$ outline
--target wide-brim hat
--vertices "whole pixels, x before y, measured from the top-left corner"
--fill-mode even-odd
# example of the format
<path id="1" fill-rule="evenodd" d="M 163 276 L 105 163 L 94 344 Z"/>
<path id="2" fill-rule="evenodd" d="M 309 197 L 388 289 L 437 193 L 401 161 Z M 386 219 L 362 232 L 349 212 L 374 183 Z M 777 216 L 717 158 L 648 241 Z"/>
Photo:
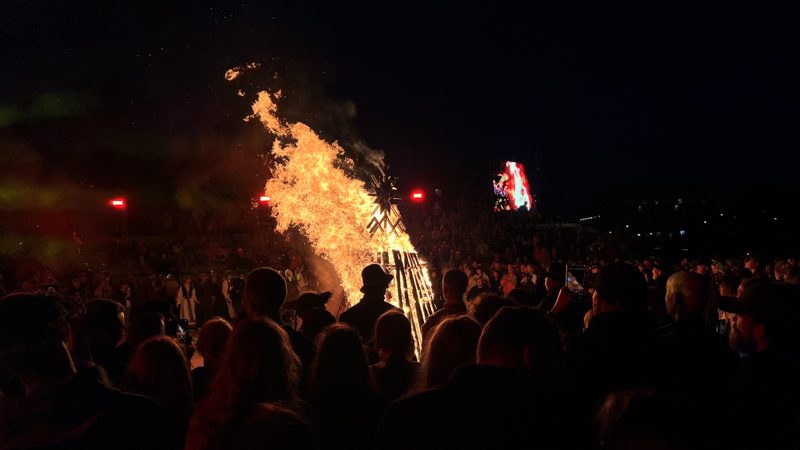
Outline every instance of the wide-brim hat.
<path id="1" fill-rule="evenodd" d="M 361 274 L 362 280 L 362 288 L 359 290 L 363 293 L 373 287 L 380 286 L 387 286 L 394 279 L 393 275 L 387 274 L 379 264 L 370 264 L 363 269 Z"/>

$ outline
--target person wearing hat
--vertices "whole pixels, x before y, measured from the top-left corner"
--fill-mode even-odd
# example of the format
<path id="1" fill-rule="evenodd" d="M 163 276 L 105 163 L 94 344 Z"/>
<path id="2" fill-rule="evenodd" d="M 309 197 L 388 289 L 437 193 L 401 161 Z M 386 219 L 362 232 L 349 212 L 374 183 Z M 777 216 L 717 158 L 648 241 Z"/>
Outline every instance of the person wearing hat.
<path id="1" fill-rule="evenodd" d="M 544 284 L 546 292 L 545 298 L 542 299 L 538 306 L 539 309 L 545 311 L 550 311 L 555 305 L 560 291 L 565 284 L 566 268 L 564 264 L 555 262 L 549 264 L 545 273 L 545 279 Z"/>
<path id="2" fill-rule="evenodd" d="M 727 448 L 800 448 L 800 434 L 797 427 L 797 421 L 800 416 L 800 361 L 798 357 L 798 336 L 795 328 L 800 304 L 800 292 L 796 286 L 776 283 L 761 282 L 752 284 L 745 289 L 740 298 L 720 298 L 718 309 L 732 314 L 729 338 L 730 347 L 741 354 L 742 369 L 740 378 L 733 383 L 731 399 L 735 402 L 730 411 L 728 428 L 737 432 L 731 433 L 736 445 Z"/>
<path id="3" fill-rule="evenodd" d="M 365 343 L 372 340 L 376 321 L 383 313 L 396 308 L 385 300 L 386 291 L 393 277 L 385 272 L 379 264 L 371 264 L 362 269 L 362 286 L 361 291 L 364 295 L 358 303 L 341 314 L 339 318 L 340 322 L 346 323 L 356 329 Z"/>

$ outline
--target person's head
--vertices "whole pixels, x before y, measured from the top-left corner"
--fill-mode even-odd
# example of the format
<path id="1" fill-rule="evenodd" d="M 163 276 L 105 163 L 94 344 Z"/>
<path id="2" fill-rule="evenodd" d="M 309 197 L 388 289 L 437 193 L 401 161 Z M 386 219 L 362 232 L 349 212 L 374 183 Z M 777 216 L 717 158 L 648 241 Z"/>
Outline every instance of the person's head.
<path id="1" fill-rule="evenodd" d="M 139 344 L 152 337 L 165 335 L 165 323 L 164 316 L 159 312 L 146 312 L 148 313 L 139 314 L 132 316 L 129 322 L 128 331 L 126 340 L 131 347 L 136 348 Z"/>
<path id="2" fill-rule="evenodd" d="M 325 307 L 316 307 L 308 310 L 303 316 L 300 331 L 304 336 L 312 342 L 314 342 L 319 334 L 321 332 L 328 326 L 337 322 L 335 318 Z"/>
<path id="3" fill-rule="evenodd" d="M 200 330 L 195 347 L 203 358 L 206 367 L 216 368 L 221 357 L 226 344 L 232 332 L 232 327 L 228 322 L 221 318 L 215 317 L 204 324 Z"/>
<path id="4" fill-rule="evenodd" d="M 747 255 L 744 261 L 744 268 L 752 272 L 755 272 L 759 270 L 761 265 L 758 257 L 754 255 Z"/>
<path id="5" fill-rule="evenodd" d="M 430 388 L 445 382 L 459 365 L 475 362 L 478 342 L 481 332 L 481 325 L 473 319 L 467 316 L 446 318 L 436 327 L 423 353 L 421 364 L 420 386 L 424 389 Z"/>
<path id="6" fill-rule="evenodd" d="M 245 411 L 257 403 L 270 402 L 293 399 L 296 395 L 300 371 L 300 360 L 292 349 L 287 333 L 278 325 L 268 318 L 263 317 L 246 320 L 237 324 L 227 342 L 226 349 L 212 386 L 209 406 L 219 412 L 212 414 L 217 418 L 225 420 L 228 414 Z"/>
<path id="7" fill-rule="evenodd" d="M 209 274 L 205 272 L 201 272 L 198 277 L 200 283 L 202 284 L 206 283 L 209 279 Z"/>
<path id="8" fill-rule="evenodd" d="M 259 450 L 265 448 L 265 443 L 269 443 L 269 447 L 278 449 L 293 450 L 302 450 L 316 448 L 314 432 L 306 419 L 296 412 L 279 404 L 263 403 L 254 407 L 249 417 L 245 419 L 235 433 L 230 433 L 224 437 L 224 442 L 208 442 L 208 430 L 201 430 L 193 435 L 188 436 L 187 448 L 195 448 L 218 449 L 225 448 L 241 450 Z M 223 436 L 215 436 L 219 439 Z"/>
<path id="9" fill-rule="evenodd" d="M 414 343 L 411 330 L 411 324 L 407 317 L 402 313 L 396 310 L 391 310 L 381 315 L 376 322 L 374 335 L 375 343 L 375 347 L 379 356 L 382 361 L 410 359 L 413 353 L 414 347 Z"/>
<path id="10" fill-rule="evenodd" d="M 317 342 L 317 353 L 312 368 L 310 387 L 311 399 L 320 400 L 325 398 L 345 396 L 349 393 L 360 392 L 373 389 L 373 383 L 370 368 L 360 336 L 356 330 L 345 324 L 338 323 L 328 327 L 320 333 Z"/>
<path id="11" fill-rule="evenodd" d="M 459 269 L 453 269 L 446 273 L 442 280 L 443 295 L 446 301 L 453 303 L 461 302 L 468 284 L 468 279 L 466 273 Z"/>
<path id="12" fill-rule="evenodd" d="M 545 289 L 549 292 L 560 289 L 565 284 L 566 268 L 562 263 L 551 263 L 548 267 L 545 276 L 545 282 L 544 280 Z"/>
<path id="13" fill-rule="evenodd" d="M 561 350 L 561 341 L 557 330 L 541 311 L 530 307 L 521 306 L 517 307 L 506 307 L 500 310 L 484 327 L 478 343 L 477 354 L 477 363 L 505 367 L 527 368 L 537 372 L 550 372 L 556 366 Z"/>
<path id="14" fill-rule="evenodd" d="M 280 321 L 280 309 L 286 298 L 287 292 L 287 287 L 286 282 L 279 272 L 271 268 L 265 267 L 253 269 L 247 277 L 244 294 L 243 307 L 247 316 L 252 318 L 257 317 L 264 316 L 276 321 Z"/>
<path id="15" fill-rule="evenodd" d="M 389 285 L 393 278 L 393 275 L 387 274 L 381 266 L 377 264 L 371 264 L 363 268 L 361 273 L 362 281 L 362 285 L 361 292 L 371 297 L 378 297 L 383 298 Z"/>
<path id="16" fill-rule="evenodd" d="M 171 410 L 181 413 L 188 414 L 192 404 L 192 385 L 189 364 L 184 351 L 174 338 L 163 336 L 158 336 L 149 339 L 137 347 L 131 360 L 127 381 L 127 388 L 132 391 L 149 396 L 161 402 Z"/>
<path id="17" fill-rule="evenodd" d="M 700 274 L 684 271 L 680 271 L 670 276 L 667 282 L 665 299 L 667 312 L 674 320 L 681 320 L 689 316 L 698 317 L 703 315 L 709 295 L 708 289 L 708 285 Z"/>
<path id="18" fill-rule="evenodd" d="M 183 278 L 183 284 L 186 286 L 190 286 L 192 282 L 192 276 L 190 275 L 188 275 Z"/>
<path id="19" fill-rule="evenodd" d="M 117 302 L 110 300 L 99 299 L 87 302 L 85 314 L 79 319 L 76 335 L 76 351 L 80 358 L 86 358 L 91 361 L 95 357 L 102 357 L 109 354 L 116 346 L 122 338 L 125 330 L 125 318 L 122 306 Z"/>
<path id="20" fill-rule="evenodd" d="M 73 375 L 76 370 L 67 345 L 71 335 L 70 318 L 64 307 L 65 299 L 35 294 L 19 293 L 7 295 L 0 300 L 0 373 L 7 375 L 15 375 L 21 380 L 27 391 L 31 391 L 46 380 L 56 380 Z"/>
<path id="21" fill-rule="evenodd" d="M 592 299 L 593 311 L 595 315 L 604 312 L 618 310 L 641 312 L 647 310 L 648 298 L 648 289 L 644 278 L 636 267 L 625 263 L 614 263 L 602 269 L 598 274 Z"/>
<path id="22" fill-rule="evenodd" d="M 798 339 L 794 326 L 800 302 L 800 293 L 796 286 L 767 282 L 760 282 L 747 287 L 740 299 L 721 298 L 718 305 L 719 310 L 732 314 L 729 338 L 731 347 L 738 352 L 747 354 L 763 352 L 767 350 L 797 350 Z"/>
<path id="23" fill-rule="evenodd" d="M 723 273 L 723 274 L 719 280 L 719 295 L 727 297 L 736 297 L 739 285 L 741 282 L 741 277 L 733 271 L 728 271 Z"/>
<path id="24" fill-rule="evenodd" d="M 506 268 L 507 274 L 514 275 L 515 273 L 515 268 L 513 264 L 508 264 Z"/>
<path id="25" fill-rule="evenodd" d="M 469 306 L 468 314 L 482 326 L 486 324 L 501 308 L 508 306 L 513 306 L 517 303 L 512 299 L 496 294 L 485 294 L 478 296 L 478 298 L 471 302 Z"/>
<path id="26" fill-rule="evenodd" d="M 654 449 L 659 450 L 677 450 L 687 448 L 692 435 L 691 426 L 686 413 L 686 406 L 666 396 L 652 392 L 640 390 L 641 391 L 623 391 L 610 394 L 604 402 L 597 416 L 599 439 L 603 449 L 616 450 Z"/>

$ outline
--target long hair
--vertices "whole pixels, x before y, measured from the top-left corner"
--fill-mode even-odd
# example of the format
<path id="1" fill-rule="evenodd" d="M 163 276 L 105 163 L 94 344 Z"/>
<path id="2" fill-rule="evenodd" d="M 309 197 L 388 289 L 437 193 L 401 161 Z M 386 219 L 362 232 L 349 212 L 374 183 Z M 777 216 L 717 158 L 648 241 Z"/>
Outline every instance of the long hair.
<path id="1" fill-rule="evenodd" d="M 257 318 L 244 321 L 237 325 L 228 341 L 221 365 L 213 381 L 210 396 L 198 405 L 197 411 L 192 420 L 187 448 L 223 448 L 226 434 L 233 426 L 247 419 L 256 404 L 261 403 L 295 400 L 300 372 L 300 360 L 293 351 L 287 333 L 274 322 L 266 318 Z"/>
<path id="2" fill-rule="evenodd" d="M 467 316 L 446 318 L 437 326 L 423 354 L 421 365 L 421 373 L 418 389 L 421 390 L 433 387 L 445 382 L 459 365 L 475 362 L 477 347 L 482 328 L 478 322 Z"/>
<path id="3" fill-rule="evenodd" d="M 376 322 L 374 334 L 375 346 L 376 350 L 390 353 L 390 359 L 402 361 L 410 358 L 413 353 L 413 347 L 414 343 L 411 328 L 411 324 L 407 317 L 402 313 L 396 310 L 390 310 L 380 316 Z"/>
<path id="4" fill-rule="evenodd" d="M 170 409 L 180 415 L 185 415 L 187 420 L 191 409 L 193 393 L 188 361 L 182 348 L 173 338 L 165 336 L 157 336 L 147 340 L 137 347 L 132 357 L 127 380 L 127 389 L 150 396 L 161 402 Z"/>
<path id="5" fill-rule="evenodd" d="M 335 324 L 326 328 L 319 336 L 317 342 L 317 354 L 312 369 L 310 388 L 310 398 L 313 403 L 328 400 L 335 398 L 375 392 L 370 368 L 360 336 L 352 327 L 342 324 Z"/>

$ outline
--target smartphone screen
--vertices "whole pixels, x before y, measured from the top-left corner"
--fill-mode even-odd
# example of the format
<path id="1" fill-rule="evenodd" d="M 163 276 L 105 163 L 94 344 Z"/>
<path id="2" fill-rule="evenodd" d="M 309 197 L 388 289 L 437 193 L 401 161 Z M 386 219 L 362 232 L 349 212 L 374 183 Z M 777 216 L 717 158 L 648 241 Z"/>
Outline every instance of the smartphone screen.
<path id="1" fill-rule="evenodd" d="M 584 287 L 586 272 L 586 266 L 580 265 L 571 265 L 566 267 L 566 274 L 565 276 L 566 286 L 571 292 L 582 294 L 584 291 Z"/>

